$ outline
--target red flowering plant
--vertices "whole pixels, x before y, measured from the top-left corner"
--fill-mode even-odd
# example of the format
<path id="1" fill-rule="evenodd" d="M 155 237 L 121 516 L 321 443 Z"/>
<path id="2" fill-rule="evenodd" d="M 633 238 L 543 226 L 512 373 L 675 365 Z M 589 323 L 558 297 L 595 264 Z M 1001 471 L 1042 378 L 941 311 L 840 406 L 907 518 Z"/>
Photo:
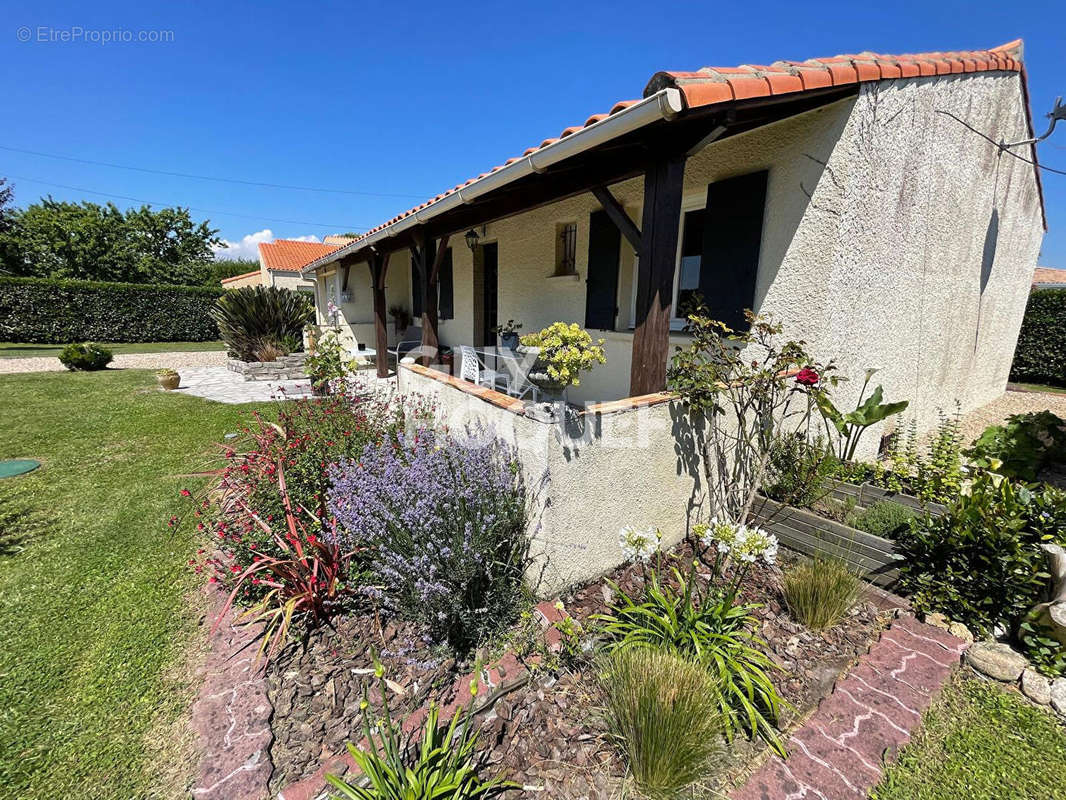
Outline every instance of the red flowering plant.
<path id="1" fill-rule="evenodd" d="M 263 558 L 285 559 L 288 555 L 270 529 L 285 519 L 286 496 L 293 509 L 317 525 L 328 528 L 331 523 L 325 508 L 329 469 L 334 464 L 358 457 L 369 443 L 394 443 L 409 424 L 422 424 L 433 416 L 433 407 L 419 396 L 402 397 L 385 391 L 373 392 L 354 390 L 347 393 L 289 401 L 281 407 L 274 421 L 257 412 L 235 439 L 220 446 L 220 466 L 201 474 L 211 478 L 202 497 L 183 489 L 182 494 L 193 503 L 193 512 L 185 517 L 213 539 L 217 547 L 204 549 L 189 564 L 198 572 L 208 571 L 211 580 L 231 587 L 245 570 Z M 244 580 L 237 600 L 254 603 L 269 592 L 267 584 Z M 278 480 L 280 471 L 285 471 L 285 497 Z M 171 527 L 182 523 L 174 517 Z"/>
<path id="2" fill-rule="evenodd" d="M 283 465 L 278 464 L 276 482 L 282 507 L 282 519 L 275 525 L 268 524 L 253 509 L 243 497 L 236 501 L 259 530 L 271 540 L 278 555 L 257 554 L 252 557 L 252 563 L 242 569 L 233 563 L 233 586 L 212 630 L 217 629 L 234 603 L 250 584 L 262 590 L 259 599 L 238 617 L 238 622 L 265 622 L 259 654 L 275 655 L 286 642 L 292 623 L 297 620 L 308 630 L 327 622 L 341 609 L 350 593 L 347 582 L 349 567 L 354 551 L 344 551 L 339 543 L 334 519 L 326 522 L 312 515 L 309 527 L 299 519 L 288 492 Z"/>
<path id="3" fill-rule="evenodd" d="M 687 317 L 686 331 L 692 335 L 689 346 L 677 350 L 668 369 L 668 388 L 677 393 L 691 414 L 692 429 L 700 451 L 708 500 L 718 522 L 739 526 L 749 524 L 758 494 L 768 480 L 773 480 L 774 454 L 783 447 L 817 447 L 816 463 L 831 455 L 819 441 L 817 425 L 812 430 L 812 420 L 818 416 L 819 401 L 837 381 L 833 363 L 819 364 L 812 359 L 803 341 L 783 339 L 783 327 L 774 320 L 746 311 L 745 330 L 734 330 L 714 319 L 701 307 Z M 803 481 L 819 480 L 817 468 L 804 477 Z"/>

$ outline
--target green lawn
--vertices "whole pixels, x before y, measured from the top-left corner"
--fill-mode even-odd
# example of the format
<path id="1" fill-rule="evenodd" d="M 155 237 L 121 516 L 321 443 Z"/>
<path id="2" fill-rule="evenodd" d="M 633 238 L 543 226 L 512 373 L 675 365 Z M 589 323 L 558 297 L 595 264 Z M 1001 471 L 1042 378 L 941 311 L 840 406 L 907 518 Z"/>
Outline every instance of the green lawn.
<path id="1" fill-rule="evenodd" d="M 1055 394 L 1066 394 L 1066 388 L 1057 387 L 1053 386 L 1040 384 L 1020 383 L 1011 382 L 1007 388 L 1013 389 L 1015 388 L 1037 392 Z"/>
<path id="2" fill-rule="evenodd" d="M 1062 766 L 1066 761 L 1066 731 L 1050 712 L 1033 707 L 1016 692 L 960 673 L 927 712 L 916 736 L 902 751 L 898 763 L 888 768 L 880 786 L 870 796 L 876 800 L 1052 800 L 1066 797 Z"/>
<path id="3" fill-rule="evenodd" d="M 157 775 L 149 750 L 168 746 L 167 738 L 153 735 L 186 711 L 189 697 L 173 683 L 186 643 L 195 641 L 196 621 L 187 599 L 199 583 L 185 565 L 196 546 L 192 533 L 170 533 L 165 522 L 183 508 L 177 491 L 192 482 L 179 476 L 204 465 L 212 444 L 237 427 L 250 408 L 228 406 L 158 391 L 151 371 L 134 370 L 98 373 L 41 373 L 0 377 L 0 458 L 34 457 L 45 466 L 26 476 L 0 481 L 0 794 L 12 798 L 139 798 L 174 795 L 173 780 Z M 187 759 L 168 766 L 180 776 L 192 769 Z M 27 511 L 29 523 L 12 518 Z"/>
<path id="4" fill-rule="evenodd" d="M 209 342 L 159 342 L 137 343 L 102 343 L 116 354 L 200 351 L 217 351 L 226 349 L 222 341 L 211 341 Z M 65 345 L 0 342 L 0 358 L 57 357 Z"/>

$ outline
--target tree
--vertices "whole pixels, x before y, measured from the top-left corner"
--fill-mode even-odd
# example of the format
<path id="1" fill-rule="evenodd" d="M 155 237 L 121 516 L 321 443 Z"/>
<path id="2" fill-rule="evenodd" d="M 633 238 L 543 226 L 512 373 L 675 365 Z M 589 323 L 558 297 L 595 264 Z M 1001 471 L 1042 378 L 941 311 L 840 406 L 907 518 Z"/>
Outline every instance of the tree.
<path id="1" fill-rule="evenodd" d="M 23 209 L 11 212 L 7 230 L 0 229 L 0 257 L 4 257 L 4 268 L 18 275 L 139 283 L 156 283 L 191 285 L 204 284 L 212 273 L 213 256 L 212 245 L 218 244 L 217 231 L 206 222 L 194 223 L 187 209 L 179 207 L 154 210 L 148 206 L 122 211 L 113 204 L 75 203 L 53 200 L 50 196 Z M 0 209 L 3 205 L 3 195 L 0 189 Z"/>
<path id="2" fill-rule="evenodd" d="M 10 184 L 7 178 L 0 178 L 0 275 L 14 273 L 15 250 L 10 240 L 10 236 L 15 224 L 15 210 L 12 206 L 14 195 L 14 186 Z"/>

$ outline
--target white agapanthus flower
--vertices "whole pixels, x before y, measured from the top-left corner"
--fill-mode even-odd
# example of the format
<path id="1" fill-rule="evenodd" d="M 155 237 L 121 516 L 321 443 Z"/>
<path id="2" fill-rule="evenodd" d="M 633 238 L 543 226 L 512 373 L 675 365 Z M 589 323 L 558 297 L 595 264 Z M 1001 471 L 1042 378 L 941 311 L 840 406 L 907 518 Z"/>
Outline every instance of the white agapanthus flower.
<path id="1" fill-rule="evenodd" d="M 750 563 L 754 562 L 761 557 L 767 564 L 775 564 L 779 546 L 777 537 L 761 528 L 743 526 L 738 534 L 736 550 L 737 559 Z"/>
<path id="2" fill-rule="evenodd" d="M 619 543 L 626 560 L 648 563 L 657 550 L 661 536 L 661 532 L 654 528 L 650 528 L 643 530 L 638 530 L 631 526 L 626 526 L 619 530 Z"/>
<path id="3" fill-rule="evenodd" d="M 700 533 L 702 543 L 706 546 L 715 546 L 720 553 L 729 554 L 737 545 L 739 532 L 743 527 L 726 520 L 720 520 L 714 516 L 706 525 L 700 526 L 704 529 Z"/>

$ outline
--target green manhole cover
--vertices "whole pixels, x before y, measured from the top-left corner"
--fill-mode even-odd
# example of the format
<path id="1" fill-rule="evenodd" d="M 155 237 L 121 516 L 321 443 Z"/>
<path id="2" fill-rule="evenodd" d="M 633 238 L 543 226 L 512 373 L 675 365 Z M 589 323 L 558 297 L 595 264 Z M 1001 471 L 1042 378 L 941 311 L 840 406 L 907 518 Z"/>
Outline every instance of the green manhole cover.
<path id="1" fill-rule="evenodd" d="M 40 467 L 40 462 L 32 459 L 12 459 L 0 461 L 0 478 L 9 478 L 30 472 Z"/>

